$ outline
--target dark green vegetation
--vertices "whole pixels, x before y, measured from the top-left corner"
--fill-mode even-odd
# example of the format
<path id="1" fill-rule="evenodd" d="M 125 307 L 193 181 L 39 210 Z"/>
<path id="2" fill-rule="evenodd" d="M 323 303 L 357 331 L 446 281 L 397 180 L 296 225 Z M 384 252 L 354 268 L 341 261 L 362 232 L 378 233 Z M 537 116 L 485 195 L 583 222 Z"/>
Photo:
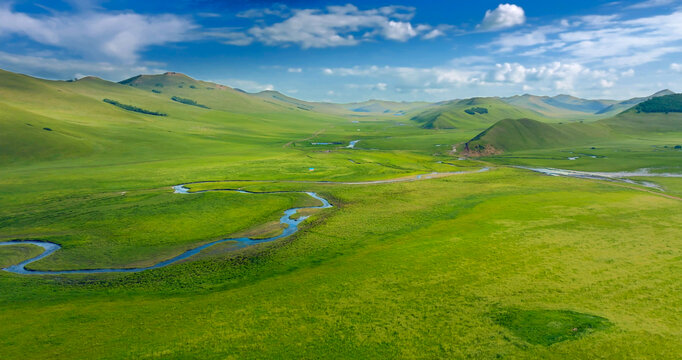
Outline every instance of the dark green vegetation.
<path id="1" fill-rule="evenodd" d="M 494 320 L 499 324 L 511 330 L 514 335 L 529 343 L 547 346 L 560 342 L 568 340 L 574 340 L 582 336 L 588 335 L 596 331 L 607 329 L 611 324 L 608 320 L 601 317 L 578 313 L 573 311 L 559 310 L 535 310 L 503 309 L 493 315 Z"/>
<path id="2" fill-rule="evenodd" d="M 659 113 L 682 112 L 682 94 L 673 94 L 675 95 L 670 95 L 654 98 L 639 104 L 632 109 L 637 112 L 652 113 Z"/>
<path id="3" fill-rule="evenodd" d="M 468 99 L 453 117 L 460 129 L 424 129 L 408 118 L 424 109 L 404 109 L 408 116 L 349 110 L 342 106 L 313 103 L 308 110 L 286 101 L 255 95 L 173 73 L 135 77 L 119 85 L 91 77 L 72 82 L 47 81 L 0 71 L 0 240 L 46 239 L 63 245 L 57 253 L 31 265 L 35 268 L 62 269 L 149 264 L 210 240 L 242 234 L 275 234 L 282 209 L 310 205 L 311 198 L 294 194 L 252 195 L 231 193 L 173 194 L 170 186 L 195 181 L 219 181 L 189 186 L 193 189 L 240 188 L 252 191 L 314 191 L 333 202 L 334 208 L 312 212 L 294 237 L 237 251 L 225 243 L 185 263 L 135 274 L 20 276 L 0 271 L 0 355 L 3 359 L 136 358 L 168 359 L 283 358 L 641 358 L 674 359 L 679 357 L 682 243 L 682 202 L 608 182 L 545 176 L 503 165 L 528 164 L 605 171 L 651 168 L 680 173 L 680 132 L 634 131 L 649 118 L 647 130 L 674 118 L 677 114 L 631 114 L 609 119 L 622 125 L 598 124 L 606 132 L 592 143 L 556 145 L 562 136 L 580 137 L 580 124 L 538 124 L 528 120 L 506 121 L 499 125 L 514 134 L 559 134 L 544 147 L 524 150 L 528 143 L 513 140 L 506 153 L 480 160 L 460 160 L 449 151 L 492 125 L 500 103 Z M 403 178 L 435 172 L 473 171 L 485 166 L 492 170 L 423 180 L 370 185 L 337 183 Z M 0 247 L 0 265 L 21 261 L 40 251 L 32 246 Z M 163 118 L 122 110 L 100 101 L 104 98 L 169 114 Z M 673 196 L 682 194 L 680 178 L 651 178 Z M 169 96 L 187 97 L 211 107 L 211 111 L 174 102 Z M 489 114 L 465 114 L 470 107 L 488 108 Z M 310 142 L 339 142 L 343 145 L 315 146 Z M 350 140 L 360 140 L 355 149 L 343 148 Z"/>
<path id="4" fill-rule="evenodd" d="M 195 101 L 190 99 L 183 98 L 176 96 L 171 97 L 171 101 L 172 100 L 183 104 L 195 106 L 206 109 L 211 109 L 205 105 L 199 104 Z"/>
<path id="5" fill-rule="evenodd" d="M 106 103 L 116 106 L 125 110 L 136 112 L 149 115 L 160 116 L 167 116 L 167 114 L 143 109 L 135 106 L 124 104 L 121 103 L 115 100 L 107 99 L 106 98 L 102 100 Z M 46 130 L 49 128 L 45 128 Z"/>
<path id="6" fill-rule="evenodd" d="M 477 107 L 472 107 L 474 108 L 466 109 L 465 112 L 466 113 L 470 115 L 481 114 L 486 114 L 488 113 L 488 109 L 487 108 Z"/>

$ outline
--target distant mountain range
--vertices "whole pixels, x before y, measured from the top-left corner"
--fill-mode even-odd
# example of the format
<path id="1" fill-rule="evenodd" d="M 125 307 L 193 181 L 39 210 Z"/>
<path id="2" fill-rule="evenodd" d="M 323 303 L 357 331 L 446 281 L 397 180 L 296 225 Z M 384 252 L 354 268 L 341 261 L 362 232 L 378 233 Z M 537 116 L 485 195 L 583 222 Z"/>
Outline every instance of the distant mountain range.
<path id="1" fill-rule="evenodd" d="M 676 108 L 682 101 L 669 90 L 660 91 L 650 96 L 623 101 L 582 99 L 566 95 L 552 97 L 525 95 L 503 98 L 481 97 L 432 103 L 373 100 L 346 104 L 304 101 L 273 91 L 249 93 L 226 86 L 197 80 L 183 74 L 171 72 L 157 75 L 140 75 L 115 83 L 91 76 L 73 81 L 51 81 L 0 70 L 0 143 L 8 144 L 0 149 L 0 161 L 13 161 L 32 158 L 49 159 L 56 156 L 76 156 L 111 148 L 112 144 L 119 142 L 158 139 L 166 141 L 180 134 L 170 131 L 162 137 L 156 127 L 138 124 L 153 124 L 156 120 L 168 124 L 190 124 L 192 135 L 181 141 L 173 141 L 173 148 L 196 141 L 211 144 L 225 135 L 213 129 L 224 126 L 223 119 L 238 119 L 239 123 L 229 130 L 244 134 L 249 123 L 251 136 L 259 137 L 273 131 L 287 132 L 297 124 L 317 124 L 322 121 L 399 120 L 404 125 L 410 122 L 425 129 L 463 129 L 481 134 L 469 142 L 470 148 L 482 149 L 488 147 L 503 151 L 581 141 L 610 132 L 651 132 L 682 131 L 681 113 Z M 196 121 L 212 121 L 211 125 L 196 125 Z"/>
<path id="2" fill-rule="evenodd" d="M 545 96 L 539 96 L 527 94 L 503 98 L 500 99 L 507 103 L 534 111 L 546 117 L 574 117 L 578 118 L 584 116 L 601 116 L 605 117 L 614 115 L 627 109 L 639 103 L 654 97 L 674 94 L 674 92 L 666 89 L 647 97 L 632 98 L 624 101 L 608 100 L 591 100 L 579 98 L 568 95 L 559 95 L 551 97 Z"/>

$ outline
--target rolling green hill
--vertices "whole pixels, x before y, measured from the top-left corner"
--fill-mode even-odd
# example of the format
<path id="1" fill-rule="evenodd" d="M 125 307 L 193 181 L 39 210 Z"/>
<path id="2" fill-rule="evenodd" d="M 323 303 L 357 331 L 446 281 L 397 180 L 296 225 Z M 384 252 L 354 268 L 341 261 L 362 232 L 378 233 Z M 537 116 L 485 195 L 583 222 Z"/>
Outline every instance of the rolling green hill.
<path id="1" fill-rule="evenodd" d="M 555 124 L 544 123 L 528 119 L 506 119 L 498 122 L 475 137 L 465 144 L 465 148 L 472 153 L 488 153 L 545 148 L 555 148 L 570 145 L 580 145 L 589 143 L 597 139 L 614 138 L 626 136 L 630 134 L 642 135 L 647 133 L 682 132 L 682 94 L 674 94 L 653 97 L 613 117 L 588 124 L 581 123 Z"/>
<path id="2" fill-rule="evenodd" d="M 234 113 L 246 113 L 293 110 L 293 108 L 274 102 L 270 102 L 242 91 L 218 84 L 196 80 L 184 74 L 173 72 L 169 72 L 158 75 L 140 75 L 121 81 L 120 84 L 147 91 L 159 97 L 170 99 L 174 97 L 196 102 L 211 109 L 227 111 Z"/>
<path id="3" fill-rule="evenodd" d="M 420 126 L 427 129 L 445 129 L 464 128 L 473 129 L 486 127 L 495 122 L 503 119 L 512 118 L 534 118 L 539 119 L 543 117 L 538 114 L 506 103 L 496 98 L 471 98 L 473 99 L 456 100 L 448 102 L 436 104 L 417 114 L 411 118 L 422 125 Z"/>
<path id="4" fill-rule="evenodd" d="M 485 152 L 491 153 L 509 151 L 557 147 L 572 144 L 581 144 L 588 143 L 597 138 L 608 135 L 608 129 L 602 125 L 574 123 L 560 124 L 545 123 L 530 119 L 505 119 L 496 123 L 475 137 L 465 144 L 465 150 L 473 154 Z"/>
<path id="5" fill-rule="evenodd" d="M 76 81 L 55 81 L 39 79 L 0 70 L 0 160 L 9 162 L 63 159 L 77 157 L 119 158 L 130 156 L 137 158 L 162 158 L 200 149 L 206 153 L 219 153 L 226 143 L 260 144 L 264 142 L 280 142 L 279 147 L 293 139 L 309 137 L 312 132 L 322 129 L 327 123 L 341 120 L 337 117 L 280 106 L 232 89 L 194 80 L 183 75 L 173 74 L 134 77 L 120 84 L 89 76 Z M 147 89 L 164 88 L 163 92 L 156 93 Z"/>
<path id="6" fill-rule="evenodd" d="M 603 123 L 619 131 L 631 133 L 656 132 L 682 132 L 682 93 L 662 96 L 654 97 L 639 104 L 609 119 L 602 120 Z"/>
<path id="7" fill-rule="evenodd" d="M 655 93 L 653 95 L 646 97 L 638 97 L 616 103 L 605 108 L 596 113 L 598 115 L 608 115 L 612 116 L 629 109 L 633 106 L 653 98 L 669 95 L 676 94 L 670 90 L 666 89 Z"/>

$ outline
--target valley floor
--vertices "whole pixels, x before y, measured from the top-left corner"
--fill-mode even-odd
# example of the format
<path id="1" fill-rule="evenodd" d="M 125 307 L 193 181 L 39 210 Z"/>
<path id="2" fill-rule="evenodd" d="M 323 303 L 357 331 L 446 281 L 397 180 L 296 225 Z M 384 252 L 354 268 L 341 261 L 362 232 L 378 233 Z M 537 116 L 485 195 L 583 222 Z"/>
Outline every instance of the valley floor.
<path id="1" fill-rule="evenodd" d="M 76 275 L 37 277 L 0 273 L 0 339 L 3 358 L 318 358 L 396 358 L 676 358 L 680 351 L 680 296 L 682 208 L 680 201 L 592 180 L 546 176 L 521 169 L 496 166 L 487 172 L 474 172 L 419 181 L 355 185 L 306 182 L 229 182 L 196 184 L 193 189 L 237 187 L 251 191 L 295 190 L 314 191 L 331 200 L 336 207 L 313 212 L 300 233 L 286 239 L 234 252 L 225 247 L 202 255 L 198 260 L 135 274 Z M 20 206 L 25 212 L 3 215 L 3 238 L 41 238 L 63 243 L 62 251 L 34 265 L 42 269 L 141 264 L 149 258 L 168 256 L 192 244 L 275 220 L 284 208 L 308 203 L 304 196 L 274 194 L 264 201 L 228 193 L 205 193 L 190 197 L 175 197 L 167 186 L 152 190 L 122 188 L 127 194 L 113 191 L 91 194 L 55 194 L 53 199 Z M 462 161 L 454 167 L 420 157 L 421 165 L 412 165 L 413 173 L 445 169 L 463 171 L 478 169 L 486 164 Z M 28 256 L 27 249 L 0 249 L 15 257 Z M 343 150 L 345 155 L 355 157 L 389 156 Z M 358 173 L 336 178 L 343 181 L 368 180 Z M 395 154 L 395 161 L 409 162 L 410 154 Z M 399 169 L 389 177 L 411 172 Z"/>
<path id="2" fill-rule="evenodd" d="M 517 151 L 486 158 L 462 159 L 453 151 L 491 125 L 473 120 L 456 129 L 425 129 L 407 116 L 315 112 L 196 82 L 195 88 L 176 84 L 153 90 L 89 79 L 73 82 L 49 82 L 0 71 L 0 241 L 39 240 L 61 245 L 57 252 L 26 267 L 36 270 L 58 270 L 147 267 L 216 240 L 235 237 L 268 238 L 282 233 L 280 221 L 284 209 L 305 208 L 291 218 L 307 217 L 292 236 L 239 249 L 227 241 L 170 266 L 132 273 L 21 275 L 0 270 L 0 359 L 124 359 L 339 358 L 678 359 L 682 351 L 682 200 L 682 178 L 641 177 L 658 189 L 630 183 L 544 175 L 518 166 L 602 172 L 630 172 L 642 169 L 680 174 L 680 131 L 601 138 L 597 144 Z M 42 249 L 25 244 L 0 247 L 0 267 L 5 268 L 38 255 Z M 174 194 L 172 186 L 185 183 L 192 191 L 230 189 L 271 193 L 254 196 L 238 192 L 210 191 L 187 196 Z M 104 98 L 167 115 L 157 116 L 128 110 L 103 102 Z M 321 203 L 301 192 L 315 192 L 334 207 L 309 209 Z M 209 108 L 171 100 L 171 94 Z"/>

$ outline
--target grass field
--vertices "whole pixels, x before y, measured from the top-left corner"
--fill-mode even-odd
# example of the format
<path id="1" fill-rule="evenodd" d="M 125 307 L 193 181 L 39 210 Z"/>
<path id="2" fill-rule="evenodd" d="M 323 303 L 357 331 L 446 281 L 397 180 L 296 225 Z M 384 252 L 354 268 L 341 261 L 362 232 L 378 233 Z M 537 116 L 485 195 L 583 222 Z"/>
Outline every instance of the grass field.
<path id="1" fill-rule="evenodd" d="M 526 165 L 601 171 L 632 170 L 645 167 L 680 173 L 679 132 L 605 138 L 601 144 L 526 150 L 480 159 L 458 160 L 451 147 L 468 140 L 490 124 L 445 130 L 426 129 L 404 117 L 368 116 L 362 118 L 290 108 L 255 97 L 232 113 L 220 107 L 240 103 L 243 94 L 183 80 L 126 86 L 90 79 L 72 83 L 43 81 L 0 72 L 0 241 L 34 239 L 58 242 L 63 249 L 29 267 L 47 270 L 149 265 L 206 242 L 237 235 L 266 236 L 280 231 L 276 222 L 286 208 L 311 205 L 311 199 L 301 194 L 173 193 L 171 186 L 191 182 L 191 190 L 239 188 L 251 191 L 314 191 L 330 201 L 333 208 L 311 211 L 299 232 L 288 238 L 235 251 L 226 243 L 183 263 L 139 273 L 42 276 L 23 276 L 0 271 L 0 359 L 41 359 L 322 358 L 631 358 L 676 359 L 681 354 L 682 258 L 682 203 L 678 200 L 601 181 L 546 176 L 507 165 Z M 1 267 L 38 255 L 38 247 L 0 246 Z M 343 182 L 402 179 L 422 173 L 469 172 L 419 181 L 350 185 Z M 165 118 L 133 112 L 100 101 L 104 97 L 145 109 L 169 114 Z M 672 195 L 682 194 L 680 179 L 651 178 Z M 170 100 L 175 95 L 211 107 L 206 109 Z M 350 140 L 360 140 L 355 149 L 345 148 Z M 316 145 L 312 142 L 340 142 L 332 145 Z M 471 172 L 489 166 L 488 172 Z"/>

